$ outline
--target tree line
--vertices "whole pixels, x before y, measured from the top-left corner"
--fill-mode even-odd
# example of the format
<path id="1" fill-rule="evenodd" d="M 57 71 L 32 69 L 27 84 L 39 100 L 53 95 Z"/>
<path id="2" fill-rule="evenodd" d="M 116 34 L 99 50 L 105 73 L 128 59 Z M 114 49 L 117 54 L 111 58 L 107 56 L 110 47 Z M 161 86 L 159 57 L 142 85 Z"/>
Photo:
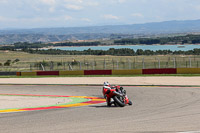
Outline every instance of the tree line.
<path id="1" fill-rule="evenodd" d="M 21 49 L 34 48 L 34 49 L 47 47 L 54 46 L 54 47 L 59 46 L 96 46 L 100 45 L 100 42 L 99 41 L 96 41 L 92 42 L 72 42 L 58 43 L 54 44 L 50 43 L 46 44 L 39 42 L 34 43 L 22 42 L 14 43 L 13 45 L 9 45 L 0 47 L 0 50 L 8 50 Z"/>
<path id="2" fill-rule="evenodd" d="M 96 42 L 75 42 L 77 43 L 73 42 L 67 42 L 63 43 L 51 44 L 52 45 L 48 44 L 51 46 L 97 46 L 101 44 L 99 41 L 94 41 Z"/>
<path id="3" fill-rule="evenodd" d="M 0 50 L 4 50 L 17 51 L 27 52 L 33 54 L 41 54 L 58 55 L 107 55 L 124 56 L 129 56 L 146 55 L 170 55 L 168 54 L 175 55 L 200 55 L 200 49 L 196 49 L 185 51 L 180 51 L 182 50 L 177 51 L 165 50 L 159 50 L 155 51 L 151 50 L 145 50 L 139 49 L 135 51 L 132 49 L 126 48 L 118 49 L 110 48 L 110 49 L 105 51 L 103 50 L 92 50 L 90 49 L 82 51 L 71 50 L 67 50 L 51 49 L 43 50 L 36 48 L 35 49 L 28 47 L 21 47 L 19 48 L 23 48 L 22 49 L 18 49 L 19 47 L 5 46 L 4 47 L 0 47 Z"/>
<path id="4" fill-rule="evenodd" d="M 67 50 L 69 51 L 64 50 L 54 49 L 43 50 L 35 49 L 37 50 L 29 49 L 24 49 L 21 51 L 26 52 L 33 54 L 40 54 L 57 55 L 106 55 L 123 56 L 130 56 L 147 55 L 200 55 L 200 49 L 196 49 L 185 51 L 178 50 L 180 51 L 163 50 L 151 51 L 153 50 L 145 50 L 139 49 L 135 51 L 132 49 L 126 48 L 118 49 L 110 48 L 110 49 L 105 51 L 103 50 L 92 50 L 90 49 L 82 51 L 73 51 Z"/>
<path id="5" fill-rule="evenodd" d="M 144 44 L 148 45 L 157 44 L 199 44 L 200 42 L 200 35 L 187 35 L 185 36 L 180 36 L 170 37 L 166 37 L 150 38 L 142 38 L 130 39 L 126 38 L 128 39 L 115 40 L 114 43 L 114 44 L 119 45 L 119 44 L 122 45 L 126 45 L 130 44 L 134 45 L 139 44 Z"/>

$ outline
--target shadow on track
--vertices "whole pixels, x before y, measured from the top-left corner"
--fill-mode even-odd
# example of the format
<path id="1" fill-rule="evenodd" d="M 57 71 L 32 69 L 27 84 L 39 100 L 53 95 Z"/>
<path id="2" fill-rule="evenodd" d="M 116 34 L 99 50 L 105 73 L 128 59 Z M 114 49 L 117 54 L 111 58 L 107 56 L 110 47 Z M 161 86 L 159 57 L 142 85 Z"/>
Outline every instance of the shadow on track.
<path id="1" fill-rule="evenodd" d="M 102 108 L 120 108 L 116 106 L 111 106 L 103 105 L 93 105 L 88 107 Z"/>

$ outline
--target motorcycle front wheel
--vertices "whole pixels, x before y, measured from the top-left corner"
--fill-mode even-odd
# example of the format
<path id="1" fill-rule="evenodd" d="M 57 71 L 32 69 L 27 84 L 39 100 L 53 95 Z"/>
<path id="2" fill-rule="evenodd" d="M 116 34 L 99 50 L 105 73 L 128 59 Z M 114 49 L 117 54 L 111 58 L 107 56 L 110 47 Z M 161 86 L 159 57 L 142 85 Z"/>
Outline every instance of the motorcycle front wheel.
<path id="1" fill-rule="evenodd" d="M 132 101 L 129 100 L 129 103 L 127 104 L 132 105 Z"/>
<path id="2" fill-rule="evenodd" d="M 123 107 L 126 105 L 122 99 L 120 97 L 114 96 L 113 98 L 115 102 L 118 106 Z"/>

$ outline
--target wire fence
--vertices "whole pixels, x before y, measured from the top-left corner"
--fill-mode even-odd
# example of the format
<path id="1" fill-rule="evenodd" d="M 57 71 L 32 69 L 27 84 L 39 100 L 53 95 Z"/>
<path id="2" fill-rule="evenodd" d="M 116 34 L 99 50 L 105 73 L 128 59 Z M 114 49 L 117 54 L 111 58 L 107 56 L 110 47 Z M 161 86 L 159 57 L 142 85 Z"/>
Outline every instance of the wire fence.
<path id="1" fill-rule="evenodd" d="M 38 62 L 20 62 L 6 66 L 0 66 L 0 71 L 46 71 L 67 70 L 111 70 L 136 69 L 140 69 L 161 68 L 199 68 L 200 66 L 200 57 L 191 56 L 189 57 L 166 57 L 162 56 L 164 57 L 145 57 L 147 58 L 141 57 L 137 57 L 117 58 L 107 58 L 95 59 L 97 58 L 91 59 L 87 59 L 79 60 L 79 58 L 66 61 L 45 61 L 45 60 Z"/>

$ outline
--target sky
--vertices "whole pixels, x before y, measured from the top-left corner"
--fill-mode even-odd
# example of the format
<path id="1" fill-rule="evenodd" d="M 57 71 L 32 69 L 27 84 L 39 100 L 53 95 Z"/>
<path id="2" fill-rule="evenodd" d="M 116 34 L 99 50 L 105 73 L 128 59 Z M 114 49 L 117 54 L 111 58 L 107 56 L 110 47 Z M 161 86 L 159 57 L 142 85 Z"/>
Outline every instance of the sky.
<path id="1" fill-rule="evenodd" d="M 93 26 L 112 25 L 135 24 L 153 22 L 157 22 L 175 20 L 191 20 L 200 19 L 200 0 L 0 0 L 0 29 L 17 28 L 40 28 L 63 27 L 76 27 Z"/>

